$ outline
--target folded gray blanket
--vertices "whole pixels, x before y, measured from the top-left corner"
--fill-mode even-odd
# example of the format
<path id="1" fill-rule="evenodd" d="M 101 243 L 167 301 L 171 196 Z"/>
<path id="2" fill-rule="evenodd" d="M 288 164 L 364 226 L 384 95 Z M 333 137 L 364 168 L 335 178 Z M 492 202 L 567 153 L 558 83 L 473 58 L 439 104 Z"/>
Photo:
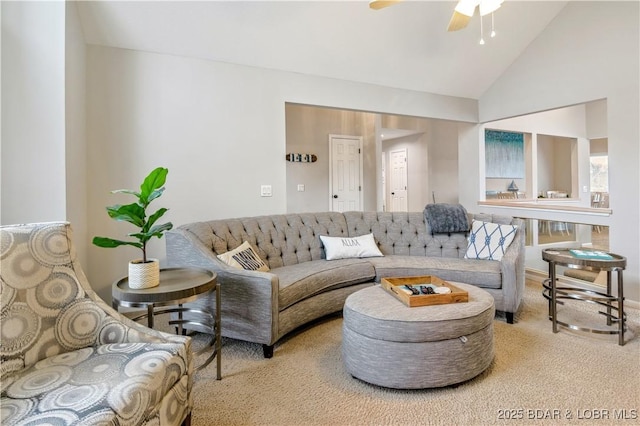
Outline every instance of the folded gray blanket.
<path id="1" fill-rule="evenodd" d="M 469 230 L 469 223 L 466 209 L 461 204 L 453 204 L 438 203 L 426 205 L 424 212 L 425 219 L 429 225 L 433 234 L 438 233 L 465 232 Z"/>

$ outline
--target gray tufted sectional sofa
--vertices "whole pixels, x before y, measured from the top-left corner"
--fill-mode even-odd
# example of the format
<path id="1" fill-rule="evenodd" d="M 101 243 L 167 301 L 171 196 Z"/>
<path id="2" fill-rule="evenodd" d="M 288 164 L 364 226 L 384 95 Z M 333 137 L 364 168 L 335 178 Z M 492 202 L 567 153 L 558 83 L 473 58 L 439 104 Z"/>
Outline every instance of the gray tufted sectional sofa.
<path id="1" fill-rule="evenodd" d="M 377 283 L 384 277 L 434 275 L 446 280 L 468 283 L 483 288 L 494 297 L 496 310 L 504 312 L 508 323 L 512 323 L 524 293 L 524 222 L 516 218 L 483 214 L 469 214 L 469 218 L 488 222 L 519 225 L 516 235 L 501 261 L 464 259 L 467 246 L 467 233 L 433 234 L 422 212 L 323 212 L 319 213 L 287 214 L 216 220 L 186 224 L 166 233 L 167 261 L 170 266 L 196 266 L 216 271 L 221 284 L 222 316 L 221 330 L 224 336 L 263 344 L 265 358 L 273 356 L 273 345 L 285 335 L 300 326 L 328 314 L 341 311 L 347 296 L 354 292 Z M 383 257 L 327 260 L 319 235 L 355 237 L 369 233 L 373 234 Z M 232 268 L 215 257 L 237 247 L 247 240 L 271 269 L 268 273 Z M 389 303 L 399 303 L 391 298 Z M 205 300 L 197 303 L 213 303 Z"/>

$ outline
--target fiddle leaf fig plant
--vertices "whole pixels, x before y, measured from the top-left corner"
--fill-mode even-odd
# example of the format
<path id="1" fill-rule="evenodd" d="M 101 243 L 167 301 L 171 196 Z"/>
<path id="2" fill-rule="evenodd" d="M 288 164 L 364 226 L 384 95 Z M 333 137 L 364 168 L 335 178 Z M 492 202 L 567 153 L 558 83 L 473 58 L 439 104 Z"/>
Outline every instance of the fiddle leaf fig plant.
<path id="1" fill-rule="evenodd" d="M 92 241 L 94 245 L 105 248 L 112 248 L 124 245 L 134 246 L 142 250 L 142 262 L 147 264 L 146 244 L 153 237 L 162 238 L 164 232 L 173 228 L 171 221 L 157 226 L 156 222 L 169 210 L 164 207 L 147 216 L 147 209 L 152 201 L 160 197 L 165 190 L 164 186 L 168 172 L 168 168 L 158 167 L 151 172 L 144 180 L 140 187 L 140 191 L 124 189 L 110 191 L 114 194 L 119 193 L 132 195 L 137 198 L 136 202 L 124 205 L 115 205 L 106 207 L 109 216 L 117 221 L 129 222 L 140 229 L 136 232 L 129 233 L 128 236 L 134 238 L 133 242 L 97 236 Z"/>

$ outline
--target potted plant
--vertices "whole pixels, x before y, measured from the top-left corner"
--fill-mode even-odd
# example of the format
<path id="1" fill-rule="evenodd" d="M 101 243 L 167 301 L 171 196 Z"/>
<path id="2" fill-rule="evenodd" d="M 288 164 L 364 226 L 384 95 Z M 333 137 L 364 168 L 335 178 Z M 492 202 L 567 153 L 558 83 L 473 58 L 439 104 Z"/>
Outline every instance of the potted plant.
<path id="1" fill-rule="evenodd" d="M 161 208 L 147 216 L 147 209 L 150 203 L 161 196 L 165 190 L 164 186 L 168 172 L 168 168 L 158 167 L 151 172 L 144 180 L 140 187 L 140 192 L 124 189 L 111 191 L 111 193 L 121 193 L 133 195 L 137 198 L 136 202 L 125 205 L 117 204 L 106 208 L 109 216 L 115 220 L 129 222 L 140 229 L 127 235 L 135 239 L 132 242 L 97 236 L 92 241 L 94 245 L 106 248 L 112 248 L 124 245 L 134 246 L 142 250 L 142 258 L 129 261 L 129 287 L 138 289 L 154 287 L 159 285 L 159 260 L 148 258 L 146 249 L 147 243 L 153 237 L 162 238 L 164 232 L 173 228 L 171 221 L 157 226 L 156 222 L 167 212 L 167 208 Z"/>

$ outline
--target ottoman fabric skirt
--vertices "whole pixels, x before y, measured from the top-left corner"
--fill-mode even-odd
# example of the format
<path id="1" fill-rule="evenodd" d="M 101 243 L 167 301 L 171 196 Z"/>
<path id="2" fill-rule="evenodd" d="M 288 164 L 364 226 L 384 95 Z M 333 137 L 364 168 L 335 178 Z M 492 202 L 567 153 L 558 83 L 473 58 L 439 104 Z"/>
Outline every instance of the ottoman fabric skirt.
<path id="1" fill-rule="evenodd" d="M 492 324 L 470 335 L 441 341 L 417 342 L 404 342 L 382 341 L 366 337 L 343 325 L 343 336 L 342 351 L 346 368 L 352 376 L 369 383 L 389 388 L 406 389 L 415 389 L 441 387 L 462 382 L 477 376 L 489 367 L 494 357 L 493 332 Z"/>

